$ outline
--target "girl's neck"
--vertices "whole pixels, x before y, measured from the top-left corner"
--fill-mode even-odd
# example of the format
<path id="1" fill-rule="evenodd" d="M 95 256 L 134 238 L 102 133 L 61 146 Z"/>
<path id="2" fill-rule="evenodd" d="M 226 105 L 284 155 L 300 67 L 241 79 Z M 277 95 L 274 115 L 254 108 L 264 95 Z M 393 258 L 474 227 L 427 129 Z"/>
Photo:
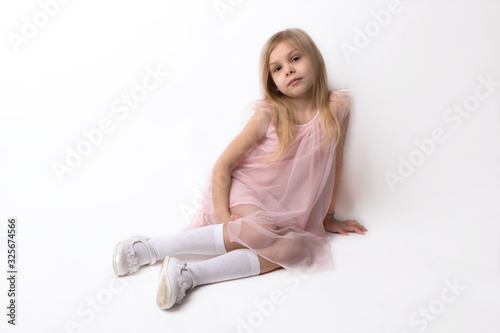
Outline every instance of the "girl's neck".
<path id="1" fill-rule="evenodd" d="M 317 106 L 310 93 L 308 94 L 304 94 L 303 96 L 294 98 L 292 100 L 293 105 L 294 103 L 295 108 L 294 113 L 295 111 L 296 118 L 300 118 L 300 115 L 306 116 L 310 115 L 315 114 L 317 110 Z"/>

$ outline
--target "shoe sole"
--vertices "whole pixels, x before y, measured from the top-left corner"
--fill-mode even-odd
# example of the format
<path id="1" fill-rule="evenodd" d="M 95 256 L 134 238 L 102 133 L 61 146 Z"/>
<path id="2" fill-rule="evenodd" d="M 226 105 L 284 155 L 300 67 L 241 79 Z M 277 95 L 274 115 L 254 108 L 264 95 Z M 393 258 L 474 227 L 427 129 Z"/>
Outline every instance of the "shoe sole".
<path id="1" fill-rule="evenodd" d="M 121 276 L 117 274 L 116 261 L 116 253 L 118 245 L 119 244 L 117 244 L 114 249 L 113 254 L 113 268 L 114 274 L 117 276 Z"/>
<path id="2" fill-rule="evenodd" d="M 169 309 L 174 304 L 171 301 L 171 291 L 170 282 L 168 278 L 168 270 L 167 272 L 169 262 L 171 257 L 167 256 L 163 262 L 160 273 L 160 279 L 158 288 L 157 292 L 156 301 L 159 308 L 163 310 Z"/>

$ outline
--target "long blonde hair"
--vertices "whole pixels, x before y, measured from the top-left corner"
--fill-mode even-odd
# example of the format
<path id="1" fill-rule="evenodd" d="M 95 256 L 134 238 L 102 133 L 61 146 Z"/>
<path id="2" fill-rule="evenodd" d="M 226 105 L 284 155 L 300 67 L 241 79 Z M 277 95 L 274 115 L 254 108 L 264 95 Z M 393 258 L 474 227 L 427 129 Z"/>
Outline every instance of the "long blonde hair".
<path id="1" fill-rule="evenodd" d="M 299 49 L 309 60 L 313 69 L 314 80 L 314 84 L 312 88 L 312 98 L 315 102 L 322 120 L 323 128 L 326 134 L 326 138 L 321 145 L 321 150 L 335 139 L 334 150 L 339 141 L 341 128 L 334 111 L 330 109 L 328 82 L 325 64 L 322 56 L 319 50 L 309 35 L 303 30 L 296 28 L 289 28 L 276 33 L 265 43 L 261 52 L 260 64 L 261 80 L 261 88 L 264 99 L 270 102 L 274 110 L 272 113 L 272 121 L 276 131 L 278 138 L 279 145 L 277 150 L 271 157 L 273 162 L 283 157 L 286 153 L 290 144 L 293 142 L 295 130 L 295 116 L 293 111 L 294 107 L 291 99 L 280 92 L 272 79 L 269 66 L 270 54 L 280 42 L 287 42 Z"/>

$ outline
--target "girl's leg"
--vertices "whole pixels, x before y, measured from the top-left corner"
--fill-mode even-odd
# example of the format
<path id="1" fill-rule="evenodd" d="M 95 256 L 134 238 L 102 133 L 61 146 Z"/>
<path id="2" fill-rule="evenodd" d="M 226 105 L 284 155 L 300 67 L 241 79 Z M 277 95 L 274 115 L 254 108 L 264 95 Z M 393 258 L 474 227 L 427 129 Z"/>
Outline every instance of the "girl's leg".
<path id="1" fill-rule="evenodd" d="M 175 304 L 179 304 L 185 296 L 186 291 L 201 285 L 242 278 L 266 273 L 281 267 L 281 266 L 260 257 L 255 252 L 236 242 L 230 242 L 227 230 L 227 223 L 224 223 L 222 231 L 222 242 L 227 252 L 216 257 L 204 261 L 188 264 L 172 257 L 167 257 L 164 261 L 160 274 L 159 284 L 157 294 L 157 303 L 160 309 L 167 310 Z"/>
<path id="2" fill-rule="evenodd" d="M 252 251 L 248 249 L 236 249 L 225 254 L 203 261 L 194 263 L 190 263 L 187 265 L 190 269 L 194 278 L 192 279 L 186 274 L 188 288 L 192 287 L 194 282 L 196 286 L 224 281 L 246 277 L 260 274 L 260 266 L 259 257 Z"/>
<path id="3" fill-rule="evenodd" d="M 242 232 L 246 233 L 246 239 L 251 239 L 252 243 L 262 248 L 268 247 L 272 245 L 274 241 L 265 239 L 252 228 L 248 228 L 246 223 L 242 227 Z M 227 229 L 227 223 L 228 222 L 224 223 L 223 236 L 224 244 L 227 251 L 232 251 L 238 249 L 247 249 L 247 247 L 237 242 L 231 242 L 229 236 Z M 269 272 L 276 269 L 281 268 L 281 266 L 275 263 L 258 256 L 259 261 L 260 265 L 260 272 L 261 274 Z M 237 208 L 247 209 L 244 211 L 238 211 L 239 214 L 245 215 L 254 211 L 261 210 L 256 207 L 252 206 L 242 205 Z"/>
<path id="4" fill-rule="evenodd" d="M 274 263 L 266 260 L 260 257 L 254 252 L 248 249 L 236 249 L 225 254 L 200 262 L 188 264 L 188 266 L 191 270 L 193 277 L 196 281 L 195 286 L 235 279 L 256 275 L 268 272 L 281 267 Z M 189 274 L 183 275 L 187 278 L 188 288 L 192 287 L 193 282 Z"/>
<path id="5" fill-rule="evenodd" d="M 167 310 L 175 304 L 180 304 L 187 291 L 197 286 L 224 281 L 242 278 L 257 275 L 263 272 L 260 263 L 260 258 L 256 253 L 249 249 L 236 249 L 225 254 L 200 262 L 188 264 L 173 257 L 169 257 L 165 258 L 160 274 L 157 296 L 157 303 L 160 309 Z"/>
<path id="6" fill-rule="evenodd" d="M 167 256 L 173 256 L 183 254 L 194 254 L 217 255 L 223 254 L 227 252 L 224 244 L 223 231 L 223 224 L 215 224 L 173 234 L 165 237 L 148 239 L 147 241 L 152 247 L 155 253 L 157 260 L 162 260 Z M 139 242 L 133 245 L 138 261 L 138 265 L 141 266 L 150 262 L 150 256 L 147 248 L 143 243 Z"/>
<path id="7" fill-rule="evenodd" d="M 259 256 L 260 268 L 260 273 L 263 274 L 277 269 L 281 268 L 281 266 L 273 262 L 267 260 Z"/>
<path id="8" fill-rule="evenodd" d="M 227 227 L 227 222 L 223 224 L 223 237 L 224 245 L 226 249 L 228 252 L 231 251 L 238 249 L 243 249 L 247 248 L 243 245 L 237 242 L 231 242 L 228 234 Z"/>
<path id="9" fill-rule="evenodd" d="M 245 246 L 237 242 L 232 242 L 230 241 L 227 229 L 227 223 L 224 223 L 223 235 L 224 243 L 225 247 L 228 252 L 238 249 L 248 249 Z M 273 262 L 267 260 L 259 256 L 258 256 L 260 271 L 261 274 L 269 272 L 276 269 L 280 268 L 282 267 Z"/>
<path id="10" fill-rule="evenodd" d="M 218 255 L 237 249 L 247 248 L 238 242 L 230 242 L 227 232 L 227 222 L 223 224 L 215 224 L 173 234 L 166 237 L 148 239 L 147 241 L 153 247 L 157 260 L 162 260 L 167 256 L 173 256 L 181 254 L 195 254 Z M 150 256 L 147 248 L 143 243 L 139 242 L 134 244 L 134 249 L 137 253 L 139 266 L 150 263 Z M 232 208 L 231 212 L 241 216 L 245 216 L 254 212 L 262 210 L 254 205 L 239 205 Z M 254 229 L 244 226 L 243 232 L 258 241 L 251 242 L 263 247 L 267 247 L 270 245 L 268 241 L 262 238 Z"/>

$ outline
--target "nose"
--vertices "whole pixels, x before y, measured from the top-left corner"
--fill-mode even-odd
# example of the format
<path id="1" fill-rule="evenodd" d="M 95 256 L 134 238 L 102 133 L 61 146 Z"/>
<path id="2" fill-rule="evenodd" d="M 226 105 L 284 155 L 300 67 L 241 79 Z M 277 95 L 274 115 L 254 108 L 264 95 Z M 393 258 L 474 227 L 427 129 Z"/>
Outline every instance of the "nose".
<path id="1" fill-rule="evenodd" d="M 286 72 L 287 77 L 289 74 L 293 74 L 295 72 L 293 68 L 289 67 Z"/>

